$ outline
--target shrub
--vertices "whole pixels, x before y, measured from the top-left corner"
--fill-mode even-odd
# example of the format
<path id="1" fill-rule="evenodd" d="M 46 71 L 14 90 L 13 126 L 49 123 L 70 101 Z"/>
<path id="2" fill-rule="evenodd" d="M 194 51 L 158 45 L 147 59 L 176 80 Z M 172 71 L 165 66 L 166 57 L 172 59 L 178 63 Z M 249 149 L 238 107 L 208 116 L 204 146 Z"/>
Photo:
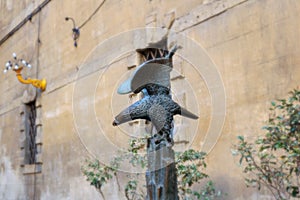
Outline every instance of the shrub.
<path id="1" fill-rule="evenodd" d="M 257 139 L 253 142 L 249 142 L 242 136 L 238 136 L 238 143 L 235 147 L 234 154 L 238 154 L 240 158 L 239 162 L 243 167 L 243 172 L 246 176 L 245 181 L 248 186 L 256 187 L 259 191 L 262 186 L 266 187 L 276 199 L 288 199 L 292 197 L 300 198 L 300 192 L 299 194 L 300 184 L 299 180 L 300 170 L 300 90 L 293 90 L 286 99 L 281 99 L 271 102 L 270 113 L 266 126 L 263 127 L 265 134 Z"/>

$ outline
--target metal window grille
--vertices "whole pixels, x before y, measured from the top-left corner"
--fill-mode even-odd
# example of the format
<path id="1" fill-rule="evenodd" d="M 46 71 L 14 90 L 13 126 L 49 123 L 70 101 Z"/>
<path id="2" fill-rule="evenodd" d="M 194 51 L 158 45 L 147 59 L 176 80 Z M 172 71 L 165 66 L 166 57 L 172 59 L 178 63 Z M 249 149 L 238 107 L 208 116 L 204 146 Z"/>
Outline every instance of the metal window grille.
<path id="1" fill-rule="evenodd" d="M 161 58 L 167 56 L 168 52 L 169 51 L 161 49 L 153 48 L 147 48 L 145 49 L 141 49 L 137 50 L 137 51 L 141 57 L 141 63 L 143 63 L 143 62 L 157 58 Z"/>
<path id="2" fill-rule="evenodd" d="M 35 101 L 32 102 L 27 104 L 26 105 L 26 116 L 25 114 L 26 120 L 26 134 L 25 159 L 25 163 L 28 164 L 35 164 L 36 160 L 37 149 L 36 142 L 36 112 Z"/>

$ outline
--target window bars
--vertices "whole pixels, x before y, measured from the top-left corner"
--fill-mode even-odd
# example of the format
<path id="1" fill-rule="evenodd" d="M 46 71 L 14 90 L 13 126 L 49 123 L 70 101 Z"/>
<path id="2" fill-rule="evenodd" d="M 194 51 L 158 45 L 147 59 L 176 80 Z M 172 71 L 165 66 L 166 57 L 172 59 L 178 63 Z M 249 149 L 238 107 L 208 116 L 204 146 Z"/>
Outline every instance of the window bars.
<path id="1" fill-rule="evenodd" d="M 26 107 L 26 140 L 25 163 L 28 164 L 35 164 L 36 162 L 36 156 L 37 152 L 36 139 L 36 110 L 35 101 L 26 104 L 27 109 Z"/>

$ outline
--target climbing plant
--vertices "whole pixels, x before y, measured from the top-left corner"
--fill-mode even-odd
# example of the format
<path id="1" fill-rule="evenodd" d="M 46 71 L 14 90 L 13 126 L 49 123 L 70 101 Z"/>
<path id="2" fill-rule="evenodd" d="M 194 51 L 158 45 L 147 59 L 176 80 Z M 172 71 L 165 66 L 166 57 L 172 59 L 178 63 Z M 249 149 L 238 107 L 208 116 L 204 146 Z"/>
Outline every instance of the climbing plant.
<path id="1" fill-rule="evenodd" d="M 178 187 L 180 198 L 184 200 L 194 199 L 209 200 L 221 198 L 223 194 L 220 190 L 216 190 L 213 182 L 209 180 L 209 176 L 203 172 L 206 167 L 205 159 L 206 153 L 190 149 L 183 152 L 176 152 L 175 157 L 178 181 Z M 115 157 L 109 166 L 101 164 L 99 160 L 95 159 L 88 159 L 82 167 L 82 171 L 88 182 L 98 190 L 104 199 L 104 196 L 102 190 L 103 185 L 107 184 L 113 177 L 118 177 L 118 168 L 120 167 L 120 163 L 127 161 L 133 166 L 139 166 L 144 169 L 147 165 L 146 156 L 139 153 L 145 149 L 146 139 L 130 139 L 129 144 L 128 153 Z M 145 199 L 145 188 L 141 187 L 142 172 L 128 175 L 128 181 L 124 188 L 124 196 L 129 200 L 140 200 Z M 204 179 L 207 179 L 206 184 L 201 188 L 197 190 L 193 189 L 196 185 L 200 185 Z"/>
<path id="2" fill-rule="evenodd" d="M 295 89 L 289 93 L 289 96 L 285 99 L 281 99 L 271 102 L 270 113 L 269 118 L 266 124 L 263 128 L 265 134 L 257 139 L 253 142 L 250 142 L 242 136 L 238 136 L 238 142 L 235 146 L 233 153 L 239 156 L 239 162 L 243 168 L 243 171 L 246 177 L 245 181 L 248 186 L 256 187 L 259 191 L 263 187 L 267 188 L 276 199 L 289 199 L 292 197 L 300 198 L 300 182 L 299 178 L 300 172 L 300 91 Z"/>

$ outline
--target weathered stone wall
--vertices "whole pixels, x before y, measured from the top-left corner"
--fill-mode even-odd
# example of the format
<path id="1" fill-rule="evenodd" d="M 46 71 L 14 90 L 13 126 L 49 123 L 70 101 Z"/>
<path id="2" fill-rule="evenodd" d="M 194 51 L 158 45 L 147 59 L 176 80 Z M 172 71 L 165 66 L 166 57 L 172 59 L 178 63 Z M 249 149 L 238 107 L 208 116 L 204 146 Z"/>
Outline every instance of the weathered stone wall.
<path id="1" fill-rule="evenodd" d="M 175 41 L 182 47 L 175 56 L 172 77 L 172 88 L 175 100 L 190 110 L 200 115 L 198 122 L 176 117 L 175 131 L 176 149 L 180 150 L 191 147 L 208 151 L 208 173 L 220 188 L 227 194 L 226 199 L 267 199 L 268 197 L 244 186 L 241 171 L 230 151 L 237 135 L 243 134 L 252 139 L 260 133 L 260 128 L 266 119 L 270 100 L 283 97 L 292 89 L 299 85 L 300 69 L 299 48 L 297 44 L 297 38 L 300 34 L 299 24 L 300 2 L 296 0 L 222 0 L 209 0 L 169 1 L 151 0 L 147 1 L 131 0 L 127 1 L 113 0 L 106 1 L 101 8 L 82 29 L 77 49 L 73 46 L 72 35 L 72 23 L 63 19 L 67 16 L 73 17 L 79 27 L 102 1 L 52 0 L 0 46 L 0 62 L 2 67 L 10 59 L 13 52 L 30 61 L 34 68 L 24 72 L 24 76 L 42 78 L 46 78 L 48 82 L 47 91 L 37 94 L 37 107 L 41 108 L 36 119 L 42 127 L 37 138 L 41 144 L 39 151 L 39 159 L 42 164 L 41 174 L 23 174 L 30 166 L 21 167 L 23 156 L 21 147 L 24 140 L 22 129 L 24 125 L 21 115 L 23 103 L 32 93 L 32 88 L 18 83 L 13 72 L 0 75 L 0 90 L 3 95 L 0 99 L 0 199 L 71 199 L 101 199 L 100 195 L 86 182 L 80 171 L 83 161 L 92 154 L 97 156 L 104 162 L 108 162 L 120 147 L 125 147 L 129 136 L 138 136 L 143 129 L 143 122 L 122 126 L 118 129 L 111 126 L 114 115 L 134 101 L 137 97 L 130 100 L 128 95 L 120 96 L 116 93 L 117 85 L 125 79 L 138 63 L 139 57 L 135 51 L 161 39 L 169 32 L 169 44 Z M 21 1 L 4 0 L 0 2 L 0 41 L 35 9 L 45 1 Z M 112 184 L 104 187 L 104 193 L 107 199 L 123 199 L 122 193 L 114 180 Z M 133 170 L 125 167 L 124 170 Z"/>

